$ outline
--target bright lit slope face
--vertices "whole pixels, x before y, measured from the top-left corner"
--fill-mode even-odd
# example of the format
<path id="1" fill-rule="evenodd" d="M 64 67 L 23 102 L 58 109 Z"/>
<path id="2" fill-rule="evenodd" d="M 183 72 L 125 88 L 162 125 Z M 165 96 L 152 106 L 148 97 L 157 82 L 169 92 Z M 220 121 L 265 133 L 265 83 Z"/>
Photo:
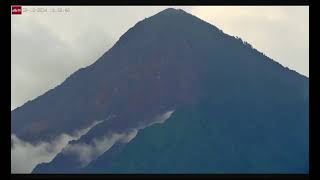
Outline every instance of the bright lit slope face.
<path id="1" fill-rule="evenodd" d="M 168 9 L 138 23 L 132 28 L 128 30 L 112 48 L 93 65 L 78 72 L 63 84 L 66 88 L 59 91 L 62 97 L 68 92 L 74 94 L 75 108 L 83 122 L 115 114 L 118 116 L 110 121 L 100 123 L 77 141 L 72 143 L 89 143 L 95 138 L 113 132 L 126 132 L 130 129 L 151 123 L 154 116 L 175 109 L 173 115 L 164 124 L 151 126 L 140 131 L 136 137 L 128 143 L 117 142 L 107 151 L 84 166 L 80 166 L 74 156 L 61 153 L 51 162 L 37 166 L 34 173 L 55 172 L 67 172 L 118 173 L 136 172 L 143 173 L 162 172 L 214 173 L 305 172 L 309 171 L 308 129 L 309 79 L 282 66 L 238 39 L 225 34 L 215 27 L 181 10 Z M 79 126 L 78 121 L 68 109 L 56 108 L 69 118 L 66 126 L 72 129 L 72 125 Z M 88 102 L 91 106 L 86 109 Z"/>

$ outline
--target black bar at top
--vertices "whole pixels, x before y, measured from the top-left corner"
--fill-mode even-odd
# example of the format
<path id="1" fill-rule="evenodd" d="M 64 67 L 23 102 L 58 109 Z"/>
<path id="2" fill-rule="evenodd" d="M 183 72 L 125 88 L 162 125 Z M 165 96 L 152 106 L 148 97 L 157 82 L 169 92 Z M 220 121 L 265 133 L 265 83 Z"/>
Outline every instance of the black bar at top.
<path id="1" fill-rule="evenodd" d="M 94 5 L 309 5 L 309 0 L 11 0 L 11 5 L 89 5 L 93 6 Z"/>

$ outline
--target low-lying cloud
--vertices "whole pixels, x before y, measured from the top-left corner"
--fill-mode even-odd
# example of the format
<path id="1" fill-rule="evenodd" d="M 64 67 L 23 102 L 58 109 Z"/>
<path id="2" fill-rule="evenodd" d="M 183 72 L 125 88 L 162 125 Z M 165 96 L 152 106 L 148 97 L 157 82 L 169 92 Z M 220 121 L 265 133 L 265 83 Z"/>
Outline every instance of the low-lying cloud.
<path id="1" fill-rule="evenodd" d="M 155 117 L 153 122 L 135 129 L 130 129 L 129 131 L 121 133 L 111 133 L 111 135 L 107 136 L 107 135 L 99 138 L 95 138 L 89 143 L 85 143 L 81 142 L 77 143 L 69 144 L 64 148 L 62 152 L 67 155 L 70 154 L 75 154 L 80 162 L 82 167 L 86 166 L 88 164 L 110 149 L 115 143 L 120 141 L 124 143 L 127 143 L 131 141 L 137 134 L 139 130 L 147 127 L 157 123 L 163 123 L 171 116 L 174 111 L 175 110 L 171 110 L 164 113 Z"/>
<path id="2" fill-rule="evenodd" d="M 78 156 L 79 160 L 81 163 L 81 167 L 83 167 L 90 163 L 90 162 L 98 157 L 111 148 L 116 142 L 121 141 L 127 143 L 137 135 L 137 131 L 138 130 L 134 129 L 129 132 L 125 133 L 114 133 L 113 132 L 111 136 L 106 136 L 99 138 L 94 138 L 90 144 L 82 143 L 69 144 L 66 148 L 63 149 L 63 153 L 67 155 L 68 154 L 75 154 Z"/>
<path id="3" fill-rule="evenodd" d="M 11 135 L 11 173 L 16 173 L 20 174 L 31 173 L 33 169 L 36 165 L 40 163 L 49 162 L 67 145 L 69 141 L 79 139 L 82 135 L 86 134 L 89 130 L 102 121 L 97 121 L 90 126 L 84 129 L 78 131 L 71 135 L 67 134 L 62 134 L 57 137 L 51 142 L 40 142 L 35 145 L 20 139 L 14 134 Z"/>
<path id="4" fill-rule="evenodd" d="M 171 116 L 174 112 L 176 110 L 171 110 L 169 111 L 168 111 L 161 115 L 155 117 L 155 121 L 151 124 L 149 126 L 154 124 L 156 123 L 160 123 L 160 124 L 164 123 L 167 119 L 171 117 Z"/>

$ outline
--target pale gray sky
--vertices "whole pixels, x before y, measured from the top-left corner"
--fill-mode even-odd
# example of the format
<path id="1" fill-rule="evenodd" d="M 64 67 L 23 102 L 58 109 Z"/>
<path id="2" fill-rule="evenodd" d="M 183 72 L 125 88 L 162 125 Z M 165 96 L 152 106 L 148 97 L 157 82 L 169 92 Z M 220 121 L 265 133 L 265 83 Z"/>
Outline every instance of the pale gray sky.
<path id="1" fill-rule="evenodd" d="M 78 69 L 91 64 L 114 44 L 119 38 L 124 33 L 137 22 L 151 16 L 169 6 L 102 6 L 98 7 L 90 6 L 62 6 L 69 8 L 71 12 L 25 12 L 21 15 L 12 15 L 11 20 L 11 109 L 18 107 L 60 84 L 71 74 Z M 209 6 L 184 6 L 175 8 L 180 8 L 218 27 L 228 34 L 239 37 L 248 42 L 254 47 L 276 61 L 304 75 L 309 76 L 309 6 L 303 6 Z M 59 8 L 51 6 L 47 8 Z M 26 7 L 31 10 L 32 6 Z"/>

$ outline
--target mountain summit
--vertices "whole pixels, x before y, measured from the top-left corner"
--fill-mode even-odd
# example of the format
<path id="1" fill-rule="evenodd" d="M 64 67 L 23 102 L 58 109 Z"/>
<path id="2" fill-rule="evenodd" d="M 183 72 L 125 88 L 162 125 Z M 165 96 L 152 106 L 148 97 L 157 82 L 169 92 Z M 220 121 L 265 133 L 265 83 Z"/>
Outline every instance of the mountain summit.
<path id="1" fill-rule="evenodd" d="M 34 143 L 41 141 L 49 142 L 62 134 L 73 134 L 96 121 L 100 122 L 77 140 L 71 141 L 51 162 L 39 164 L 32 173 L 120 173 L 124 172 L 137 173 L 215 173 L 308 172 L 308 123 L 309 83 L 307 78 L 283 66 L 259 52 L 240 39 L 227 35 L 214 26 L 181 10 L 169 8 L 139 22 L 122 36 L 115 45 L 93 64 L 74 73 L 60 85 L 34 100 L 12 111 L 12 133 L 21 139 Z"/>

